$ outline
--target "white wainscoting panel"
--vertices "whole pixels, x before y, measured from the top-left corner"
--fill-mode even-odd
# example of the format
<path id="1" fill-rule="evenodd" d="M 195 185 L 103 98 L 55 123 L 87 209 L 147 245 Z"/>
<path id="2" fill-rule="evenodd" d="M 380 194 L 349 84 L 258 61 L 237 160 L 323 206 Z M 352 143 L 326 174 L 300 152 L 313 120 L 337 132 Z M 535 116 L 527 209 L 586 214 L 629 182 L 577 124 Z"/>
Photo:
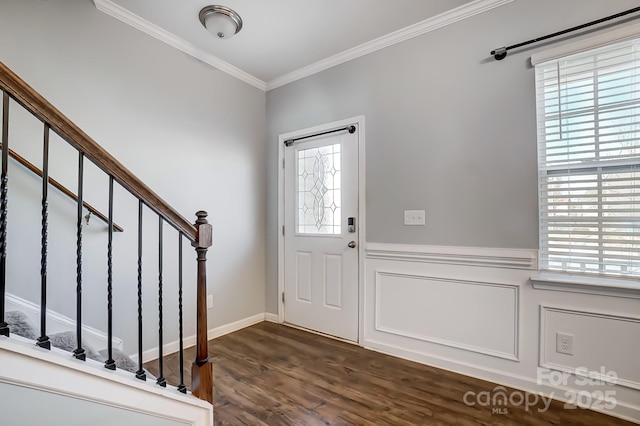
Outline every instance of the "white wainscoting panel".
<path id="1" fill-rule="evenodd" d="M 612 408 L 603 408 L 593 403 L 592 409 L 640 423 L 640 300 L 636 298 L 616 297 L 534 288 L 531 282 L 532 270 L 537 272 L 537 250 L 498 248 L 431 246 L 379 243 L 367 243 L 364 270 L 364 286 L 361 305 L 363 335 L 360 343 L 366 348 L 510 387 L 546 395 L 562 401 L 575 401 L 576 396 L 602 389 L 615 393 L 616 405 Z M 589 368 L 585 375 L 598 370 L 602 366 L 618 375 L 617 385 L 609 384 L 599 389 L 580 376 L 579 366 Z M 574 356 L 557 354 L 555 350 L 555 331 L 563 331 L 575 335 Z M 548 369 L 565 371 L 566 383 L 559 384 L 542 376 Z"/>
<path id="2" fill-rule="evenodd" d="M 541 306 L 540 366 L 576 374 L 576 371 L 597 380 L 605 380 L 607 373 L 616 373 L 616 384 L 640 390 L 640 316 L 623 316 L 583 310 L 569 309 L 557 307 Z M 556 331 L 574 335 L 573 356 L 556 352 Z"/>
<path id="3" fill-rule="evenodd" d="M 513 360 L 518 360 L 518 286 L 493 283 L 467 281 L 426 276 L 402 274 L 377 270 L 375 277 L 375 305 L 374 312 L 375 330 L 405 337 Z"/>

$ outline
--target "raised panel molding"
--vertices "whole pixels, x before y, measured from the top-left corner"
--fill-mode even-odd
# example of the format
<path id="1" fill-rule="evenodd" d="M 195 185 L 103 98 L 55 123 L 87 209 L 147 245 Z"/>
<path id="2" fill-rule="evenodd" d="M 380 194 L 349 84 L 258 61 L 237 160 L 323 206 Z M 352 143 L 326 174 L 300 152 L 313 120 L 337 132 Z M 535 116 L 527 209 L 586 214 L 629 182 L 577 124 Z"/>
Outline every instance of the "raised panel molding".
<path id="1" fill-rule="evenodd" d="M 469 247 L 440 246 L 374 243 L 368 243 L 366 247 L 366 255 L 368 259 L 393 260 L 402 261 L 432 263 L 451 264 L 470 266 L 479 266 L 538 270 L 538 251 L 530 249 L 512 249 Z"/>
<path id="2" fill-rule="evenodd" d="M 402 274 L 388 271 L 376 270 L 374 289 L 375 295 L 374 310 L 374 330 L 380 332 L 425 342 L 438 344 L 491 356 L 515 361 L 519 361 L 519 285 L 470 281 L 420 275 Z M 510 319 L 505 319 L 510 327 L 507 335 L 498 336 L 502 338 L 511 339 L 510 351 L 503 351 L 496 348 L 465 342 L 460 339 L 456 340 L 455 335 L 448 338 L 430 335 L 424 332 L 418 332 L 391 326 L 384 324 L 383 313 L 383 300 L 381 296 L 383 277 L 399 280 L 404 279 L 423 281 L 424 286 L 434 283 L 453 286 L 472 286 L 477 289 L 482 288 L 487 290 L 496 289 L 504 294 L 504 289 L 512 294 L 508 297 L 513 302 L 507 306 L 511 309 L 509 313 Z M 406 298 L 414 300 L 419 296 L 415 294 L 408 294 Z M 405 315 L 407 311 L 406 306 L 402 311 L 398 311 L 400 315 Z M 488 326 L 485 332 L 489 333 L 496 328 Z M 486 306 L 487 313 L 495 310 L 490 306 Z M 415 318 L 419 318 L 419 312 L 410 313 Z M 454 308 L 456 303 L 453 299 L 450 306 Z M 445 329 L 442 334 L 447 334 Z"/>
<path id="3" fill-rule="evenodd" d="M 640 331 L 640 317 L 634 317 L 583 310 L 546 306 L 540 305 L 540 353 L 539 357 L 540 361 L 539 365 L 544 368 L 561 371 L 580 376 L 585 377 L 587 376 L 581 372 L 575 370 L 579 367 L 583 368 L 588 366 L 580 365 L 571 365 L 550 361 L 548 351 L 546 330 L 547 332 L 548 314 L 551 312 L 575 316 L 582 316 L 588 318 L 597 318 L 605 320 L 621 321 L 623 323 L 634 323 Z M 625 378 L 620 376 L 614 381 L 618 385 L 634 389 L 640 390 L 640 382 L 636 380 Z M 603 381 L 607 379 L 598 371 L 589 371 L 588 376 L 593 379 Z M 628 341 L 635 342 L 639 341 L 629 336 Z M 580 363 L 572 355 L 569 360 Z M 577 352 L 574 356 L 580 356 Z M 608 366 L 601 366 L 606 369 Z M 619 375 L 619 371 L 615 372 Z"/>

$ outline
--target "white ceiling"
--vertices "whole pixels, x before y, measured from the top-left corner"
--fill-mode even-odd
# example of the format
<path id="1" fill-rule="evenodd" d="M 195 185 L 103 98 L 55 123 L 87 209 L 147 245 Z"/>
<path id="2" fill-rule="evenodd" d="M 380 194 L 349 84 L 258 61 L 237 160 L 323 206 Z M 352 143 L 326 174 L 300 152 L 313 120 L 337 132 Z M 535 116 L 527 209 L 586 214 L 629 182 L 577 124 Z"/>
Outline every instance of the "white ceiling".
<path id="1" fill-rule="evenodd" d="M 511 1 L 507 0 L 273 0 L 266 1 L 254 0 L 194 0 L 94 0 L 97 8 L 218 68 L 265 90 L 270 89 L 384 47 Z M 237 11 L 243 19 L 243 29 L 234 37 L 227 40 L 219 40 L 208 33 L 198 20 L 198 12 L 208 4 L 221 4 Z"/>

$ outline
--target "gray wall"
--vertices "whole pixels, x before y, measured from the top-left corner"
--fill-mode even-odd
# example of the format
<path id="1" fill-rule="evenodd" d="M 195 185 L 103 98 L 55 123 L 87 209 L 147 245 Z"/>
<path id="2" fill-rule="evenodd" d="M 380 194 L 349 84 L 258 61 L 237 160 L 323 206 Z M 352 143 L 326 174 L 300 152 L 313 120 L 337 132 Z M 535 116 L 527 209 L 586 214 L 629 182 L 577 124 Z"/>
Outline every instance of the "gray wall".
<path id="1" fill-rule="evenodd" d="M 89 0 L 1 0 L 0 5 L 0 59 L 61 110 L 188 219 L 194 220 L 196 210 L 207 210 L 214 227 L 214 245 L 208 255 L 208 289 L 214 296 L 214 309 L 209 311 L 209 328 L 264 312 L 264 291 L 265 119 L 265 93 L 190 57 L 96 10 Z M 39 181 L 11 163 L 9 235 L 10 251 L 8 260 L 9 292 L 34 301 L 39 299 Z M 115 219 L 126 231 L 114 237 L 114 306 L 117 313 L 114 323 L 114 334 L 125 339 L 125 351 L 136 352 L 136 254 L 137 202 L 125 191 L 117 188 Z M 51 189 L 50 213 L 49 308 L 75 318 L 75 206 Z M 104 331 L 106 322 L 106 227 L 94 218 L 84 232 L 85 322 Z M 145 213 L 144 293 L 145 307 L 145 348 L 157 346 L 157 219 L 148 209 Z M 176 340 L 177 294 L 176 232 L 166 225 L 164 264 L 166 342 Z M 42 125 L 12 107 L 11 146 L 36 164 L 40 165 Z M 73 190 L 76 186 L 77 155 L 56 137 L 52 142 L 52 175 Z M 185 241 L 185 336 L 195 334 L 195 252 Z M 108 181 L 94 168 L 87 166 L 85 199 L 106 213 Z"/>
<path id="2" fill-rule="evenodd" d="M 267 284 L 266 311 L 277 312 L 277 142 L 279 134 L 361 114 L 366 116 L 366 221 L 368 242 L 515 248 L 538 248 L 537 217 L 536 125 L 534 75 L 529 59 L 533 50 L 527 49 L 511 54 L 505 61 L 497 62 L 487 54 L 495 47 L 513 44 L 576 25 L 636 6 L 637 2 L 630 0 L 603 1 L 595 0 L 518 0 L 507 5 L 382 50 L 271 91 L 267 95 L 268 150 L 267 209 Z M 426 227 L 405 227 L 402 222 L 404 209 L 426 209 Z"/>

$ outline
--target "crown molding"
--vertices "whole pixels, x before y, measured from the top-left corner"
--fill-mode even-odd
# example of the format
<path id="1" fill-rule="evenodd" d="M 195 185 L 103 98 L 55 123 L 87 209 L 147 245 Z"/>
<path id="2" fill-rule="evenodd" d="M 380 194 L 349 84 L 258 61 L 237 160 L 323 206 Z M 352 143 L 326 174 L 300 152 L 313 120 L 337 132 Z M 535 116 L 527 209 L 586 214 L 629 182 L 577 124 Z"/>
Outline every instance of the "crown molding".
<path id="1" fill-rule="evenodd" d="M 171 33 L 135 14 L 110 0 L 93 0 L 95 6 L 98 10 L 111 16 L 173 47 L 210 65 L 236 78 L 261 90 L 266 92 L 266 83 L 252 75 L 230 64 L 214 55 L 210 54 L 181 38 Z"/>
<path id="2" fill-rule="evenodd" d="M 476 0 L 412 25 L 347 50 L 269 81 L 265 84 L 267 91 L 274 89 L 338 65 L 396 44 L 463 20 L 515 1 L 516 0 Z"/>
<path id="3" fill-rule="evenodd" d="M 476 0 L 438 15 L 339 53 L 266 82 L 232 65 L 135 14 L 110 0 L 93 0 L 95 6 L 98 10 L 111 16 L 165 43 L 261 90 L 266 91 L 274 89 L 357 58 L 463 20 L 515 1 L 516 0 Z"/>

